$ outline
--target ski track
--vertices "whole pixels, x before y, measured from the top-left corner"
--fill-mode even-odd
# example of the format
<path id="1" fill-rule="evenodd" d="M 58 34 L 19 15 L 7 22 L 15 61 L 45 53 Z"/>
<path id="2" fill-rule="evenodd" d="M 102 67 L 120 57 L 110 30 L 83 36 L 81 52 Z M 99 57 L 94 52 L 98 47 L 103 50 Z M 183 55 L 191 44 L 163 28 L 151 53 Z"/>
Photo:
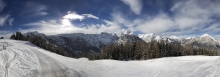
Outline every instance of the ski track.
<path id="1" fill-rule="evenodd" d="M 10 52 L 14 50 L 9 50 L 9 53 L 13 53 L 14 55 L 14 56 L 10 61 L 7 55 L 5 55 L 6 62 L 5 71 L 5 77 L 8 77 L 9 70 L 9 66 L 10 67 L 12 62 L 16 57 L 16 53 L 12 52 Z"/>
<path id="2" fill-rule="evenodd" d="M 219 77 L 217 76 L 216 75 L 218 71 L 219 73 L 219 66 L 220 66 L 219 62 L 220 58 L 218 58 L 218 60 L 214 66 L 213 64 L 213 69 L 209 70 L 210 73 L 205 77 Z"/>
<path id="3" fill-rule="evenodd" d="M 39 75 L 41 77 L 66 77 L 65 74 L 65 70 L 61 65 L 61 63 L 60 63 L 54 59 L 42 53 L 36 49 L 32 48 L 29 47 L 30 50 L 38 56 L 38 60 L 40 64 L 40 68 L 39 72 L 40 70 Z"/>
<path id="4" fill-rule="evenodd" d="M 201 65 L 191 73 L 188 77 L 194 77 L 192 75 L 194 74 L 204 66 L 204 64 L 207 64 L 205 63 L 204 63 Z"/>

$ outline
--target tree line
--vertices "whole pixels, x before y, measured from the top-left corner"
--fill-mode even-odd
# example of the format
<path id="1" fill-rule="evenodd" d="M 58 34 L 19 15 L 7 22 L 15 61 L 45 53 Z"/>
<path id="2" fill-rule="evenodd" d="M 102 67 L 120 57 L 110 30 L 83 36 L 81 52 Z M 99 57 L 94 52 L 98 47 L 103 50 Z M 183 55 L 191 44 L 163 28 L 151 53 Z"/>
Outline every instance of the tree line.
<path id="1" fill-rule="evenodd" d="M 16 33 L 11 35 L 10 39 L 19 40 L 28 41 L 39 47 L 50 51 L 61 55 L 69 57 L 69 55 L 62 47 L 58 46 L 57 46 L 53 44 L 48 41 L 45 40 L 47 39 L 45 39 L 40 36 L 36 35 L 33 33 L 32 33 L 29 35 L 25 36 L 20 32 L 16 32 Z"/>
<path id="2" fill-rule="evenodd" d="M 180 45 L 182 44 L 176 43 L 170 43 L 166 40 L 167 41 L 155 41 L 155 40 L 149 43 L 148 43 L 141 41 L 132 42 L 128 42 L 121 44 L 115 44 L 109 45 L 105 47 L 102 48 L 102 52 L 98 54 L 89 53 L 85 55 L 91 60 L 104 59 L 125 60 L 123 61 L 132 60 L 144 60 L 156 58 L 167 57 L 178 56 L 195 55 L 204 55 L 213 56 L 217 55 L 217 50 L 213 50 L 208 48 L 203 47 L 201 48 L 196 47 L 192 44 L 189 44 L 185 46 Z"/>

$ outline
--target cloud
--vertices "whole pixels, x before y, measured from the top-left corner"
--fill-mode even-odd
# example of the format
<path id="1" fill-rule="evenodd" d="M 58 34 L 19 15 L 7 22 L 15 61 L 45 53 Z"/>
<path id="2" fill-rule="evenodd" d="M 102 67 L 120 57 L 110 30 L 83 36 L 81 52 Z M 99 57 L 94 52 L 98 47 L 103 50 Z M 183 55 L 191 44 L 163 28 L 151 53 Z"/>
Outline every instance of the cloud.
<path id="1" fill-rule="evenodd" d="M 91 14 L 84 14 L 80 15 L 74 12 L 69 11 L 67 12 L 68 14 L 63 17 L 64 19 L 71 20 L 80 20 L 81 21 L 87 18 L 91 18 L 96 19 L 98 20 L 99 18 L 98 17 Z"/>
<path id="2" fill-rule="evenodd" d="M 26 26 L 30 26 L 33 28 L 22 30 L 20 31 L 24 32 L 33 31 L 38 31 L 46 34 L 49 35 L 61 34 L 66 33 L 96 33 L 107 32 L 114 33 L 118 31 L 119 33 L 120 31 L 118 30 L 122 29 L 118 26 L 113 26 L 115 25 L 108 26 L 104 24 L 94 24 L 90 25 L 87 27 L 79 27 L 73 24 L 64 24 L 60 22 L 62 21 L 54 20 L 50 20 L 48 21 L 43 21 L 37 22 L 26 24 L 24 25 Z"/>
<path id="3" fill-rule="evenodd" d="M 14 18 L 9 18 L 8 21 L 8 25 L 14 25 L 12 23 L 14 20 Z"/>
<path id="4" fill-rule="evenodd" d="M 205 0 L 188 0 L 186 1 L 181 1 L 176 3 L 170 10 L 175 14 L 174 19 L 177 26 L 179 26 L 179 29 L 186 32 L 187 31 L 191 31 L 192 34 L 199 31 L 199 32 L 204 33 L 214 32 L 214 30 L 209 30 L 209 32 L 206 28 L 220 27 L 220 25 L 212 25 L 218 23 L 215 18 L 219 18 L 220 16 L 220 4 L 219 6 L 220 1 L 214 0 L 215 1 Z M 204 6 L 205 4 L 205 8 Z"/>
<path id="5" fill-rule="evenodd" d="M 145 15 L 138 17 L 129 18 L 129 16 L 125 14 L 122 14 L 119 9 L 119 11 L 114 11 L 109 15 L 111 15 L 110 19 L 101 20 L 99 21 L 103 21 L 105 23 L 97 24 L 93 24 L 87 25 L 85 22 L 86 27 L 82 27 L 82 26 L 71 22 L 71 21 L 76 20 L 80 20 L 83 22 L 82 20 L 89 18 L 91 18 L 99 20 L 100 18 L 91 14 L 78 14 L 75 12 L 68 12 L 67 15 L 63 16 L 63 19 L 59 20 L 54 20 L 35 22 L 27 24 L 25 24 L 34 27 L 26 31 L 39 31 L 48 34 L 72 33 L 91 33 L 110 32 L 120 34 L 122 29 L 129 29 L 136 32 L 141 33 L 156 33 L 160 35 L 167 35 L 165 36 L 173 35 L 177 35 L 181 36 L 182 35 L 186 36 L 191 34 L 214 33 L 219 33 L 220 27 L 219 23 L 216 18 L 220 19 L 220 5 L 218 5 L 220 1 L 215 2 L 207 0 L 202 1 L 198 0 L 187 0 L 185 1 L 180 1 L 175 3 L 171 6 L 170 11 L 172 14 L 162 11 L 153 16 Z M 138 3 L 139 2 L 132 4 L 128 2 L 131 2 L 136 0 L 129 1 L 121 0 L 132 8 L 137 7 L 137 6 L 133 5 Z M 140 15 L 141 13 L 141 9 L 139 9 L 139 12 L 132 10 L 135 14 Z M 141 7 L 143 6 L 140 7 L 141 3 L 138 8 L 143 8 Z M 205 8 L 204 5 L 208 5 Z"/>
<path id="6" fill-rule="evenodd" d="M 60 34 L 67 33 L 98 33 L 105 32 L 116 33 L 120 33 L 121 27 L 115 24 L 111 24 L 111 21 L 105 20 L 104 21 L 104 22 L 108 22 L 109 23 L 100 24 L 96 24 L 86 25 L 86 27 L 79 27 L 79 25 L 77 26 L 73 23 L 70 22 L 73 20 L 82 20 L 88 18 L 92 18 L 97 19 L 99 18 L 91 14 L 84 14 L 80 15 L 75 13 L 76 12 L 68 12 L 68 14 L 62 17 L 64 18 L 60 20 L 52 20 L 44 21 L 34 22 L 26 24 L 24 25 L 27 26 L 32 27 L 29 29 L 21 30 L 22 32 L 37 31 L 50 35 Z"/>
<path id="7" fill-rule="evenodd" d="M 24 16 L 36 16 L 34 17 L 39 16 L 43 16 L 48 15 L 47 8 L 45 5 L 39 3 L 31 2 L 26 2 L 26 3 L 23 9 L 24 9 L 23 13 L 22 11 L 20 15 L 22 16 L 26 15 Z"/>
<path id="8" fill-rule="evenodd" d="M 121 1 L 130 7 L 130 8 L 135 14 L 140 15 L 142 10 L 142 7 L 143 3 L 142 5 L 142 0 L 121 0 Z"/>
<path id="9" fill-rule="evenodd" d="M 0 26 L 1 26 L 14 25 L 12 24 L 14 20 L 14 18 L 9 17 L 12 15 L 8 14 L 6 15 L 0 15 Z"/>
<path id="10" fill-rule="evenodd" d="M 72 12 L 68 11 L 68 14 L 63 17 L 64 19 L 75 20 L 83 20 L 84 18 L 84 16 L 77 14 L 74 12 Z"/>
<path id="11" fill-rule="evenodd" d="M 12 25 L 12 23 L 14 19 L 15 18 L 10 18 L 11 15 L 9 14 L 4 14 L 6 15 L 1 14 L 0 17 L 0 26 Z M 4 9 L 6 5 L 3 1 L 4 0 L 0 0 L 0 12 Z"/>
<path id="12" fill-rule="evenodd" d="M 146 21 L 142 20 L 141 23 L 138 23 L 136 28 L 137 32 L 138 30 L 144 33 L 158 33 L 158 34 L 171 30 L 176 28 L 175 23 L 172 19 L 168 18 L 170 17 L 165 14 L 164 13 L 160 14 L 155 17 L 151 19 L 145 20 Z"/>
<path id="13" fill-rule="evenodd" d="M 88 18 L 98 19 L 96 20 L 100 19 L 98 17 L 91 14 L 81 14 L 84 16 Z"/>
<path id="14" fill-rule="evenodd" d="M 113 12 L 112 15 L 112 22 L 124 27 L 123 28 L 131 29 L 133 31 L 144 33 L 155 33 L 163 35 L 173 35 L 171 34 L 179 35 L 183 35 L 187 34 L 187 35 L 191 34 L 200 33 L 210 33 L 214 32 L 215 33 L 219 32 L 220 26 L 217 20 L 218 19 L 220 18 L 220 4 L 219 6 L 220 1 L 216 1 L 202 0 L 204 1 L 198 0 L 188 0 L 184 1 L 180 1 L 173 4 L 175 5 L 171 6 L 170 10 L 172 13 L 172 15 L 166 12 L 160 11 L 157 15 L 153 16 L 143 15 L 142 17 L 138 17 L 134 19 L 126 18 L 127 16 L 118 12 Z"/>
<path id="15" fill-rule="evenodd" d="M 0 0 L 0 12 L 3 10 L 6 5 L 3 1 L 4 0 Z"/>

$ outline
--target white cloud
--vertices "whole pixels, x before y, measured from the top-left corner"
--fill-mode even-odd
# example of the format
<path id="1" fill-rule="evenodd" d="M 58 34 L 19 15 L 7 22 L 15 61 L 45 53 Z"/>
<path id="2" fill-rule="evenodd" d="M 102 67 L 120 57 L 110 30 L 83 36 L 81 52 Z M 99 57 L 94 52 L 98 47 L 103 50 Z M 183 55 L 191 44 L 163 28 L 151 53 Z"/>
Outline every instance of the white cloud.
<path id="1" fill-rule="evenodd" d="M 88 18 L 93 18 L 98 20 L 99 18 L 98 17 L 91 14 L 82 14 L 82 15 L 87 17 Z"/>
<path id="2" fill-rule="evenodd" d="M 68 14 L 63 17 L 64 19 L 75 20 L 83 20 L 84 18 L 84 16 L 82 15 L 77 14 L 74 12 L 72 12 L 68 11 Z"/>
<path id="3" fill-rule="evenodd" d="M 211 33 L 216 31 L 214 30 L 206 29 L 207 25 L 209 27 L 207 28 L 220 27 L 220 25 L 212 25 L 212 23 L 217 23 L 213 17 L 215 17 L 219 18 L 220 16 L 220 8 L 219 1 L 202 0 L 188 0 L 186 1 L 181 1 L 175 4 L 171 9 L 171 11 L 175 14 L 174 18 L 175 22 L 179 28 L 180 29 L 183 31 L 187 32 L 191 32 L 192 34 L 199 31 L 200 32 L 207 33 L 211 32 Z"/>
<path id="4" fill-rule="evenodd" d="M 3 10 L 6 5 L 3 1 L 4 0 L 0 0 L 0 12 Z"/>
<path id="5" fill-rule="evenodd" d="M 14 25 L 12 23 L 14 20 L 14 18 L 9 18 L 8 21 L 8 25 Z"/>
<path id="6" fill-rule="evenodd" d="M 139 26 L 136 27 L 136 31 L 138 31 L 138 30 L 144 33 L 162 33 L 176 28 L 175 23 L 174 21 L 169 18 L 170 17 L 165 14 L 160 14 L 158 15 L 152 19 L 146 20 L 142 20 L 141 23 L 136 24 Z"/>
<path id="7" fill-rule="evenodd" d="M 47 8 L 45 5 L 39 3 L 33 2 L 27 2 L 24 7 L 23 9 L 25 10 L 19 15 L 32 16 L 43 16 L 48 15 Z"/>
<path id="8" fill-rule="evenodd" d="M 29 23 L 30 24 L 25 24 L 25 26 L 30 26 L 33 28 L 22 30 L 21 30 L 22 32 L 37 31 L 44 33 L 48 35 L 62 34 L 65 33 L 94 33 L 109 32 L 113 33 L 118 32 L 120 32 L 120 28 L 121 30 L 120 26 L 116 26 L 112 25 L 111 26 L 107 26 L 103 24 L 96 24 L 90 25 L 87 27 L 79 27 L 73 24 L 64 24 L 60 21 L 56 20 L 49 20 L 49 21 Z"/>
<path id="9" fill-rule="evenodd" d="M 67 12 L 68 14 L 63 17 L 64 19 L 73 20 L 80 20 L 81 21 L 87 18 L 91 18 L 96 19 L 98 20 L 99 18 L 98 17 L 91 14 L 83 14 L 81 15 L 74 12 L 69 11 Z"/>
<path id="10" fill-rule="evenodd" d="M 91 14 L 84 14 L 80 15 L 75 13 L 76 12 L 68 12 L 68 14 L 62 17 L 64 18 L 60 20 L 56 20 L 42 21 L 36 22 L 25 24 L 25 26 L 30 26 L 33 28 L 22 30 L 20 31 L 24 32 L 33 31 L 37 31 L 50 35 L 60 34 L 67 33 L 96 33 L 107 32 L 116 33 L 120 33 L 120 31 L 121 27 L 114 24 L 110 24 L 111 21 L 108 22 L 110 23 L 103 24 L 99 24 L 85 25 L 88 27 L 81 27 L 77 26 L 73 23 L 70 22 L 73 20 L 82 20 L 88 18 L 92 18 L 97 19 L 99 18 Z M 103 21 L 105 22 L 108 20 Z"/>
<path id="11" fill-rule="evenodd" d="M 111 14 L 111 19 L 107 20 L 103 20 L 104 23 L 99 24 L 85 25 L 88 27 L 81 27 L 77 26 L 73 23 L 71 23 L 71 20 L 83 20 L 87 18 L 90 18 L 99 19 L 99 18 L 91 14 L 78 14 L 74 12 L 68 12 L 68 14 L 63 17 L 65 19 L 61 20 L 58 20 L 39 22 L 27 24 L 25 25 L 31 25 L 35 27 L 27 31 L 33 30 L 33 31 L 37 30 L 43 32 L 47 34 L 51 34 L 70 33 L 91 33 L 110 32 L 120 34 L 122 29 L 130 29 L 131 31 L 135 31 L 145 33 L 156 33 L 160 35 L 179 35 L 179 36 L 183 35 L 185 36 L 190 34 L 194 35 L 195 32 L 200 33 L 208 33 L 210 32 L 219 33 L 220 27 L 219 22 L 212 18 L 215 17 L 219 18 L 220 16 L 220 6 L 217 2 L 213 2 L 208 0 L 203 1 L 197 0 L 185 0 L 187 1 L 182 1 L 175 3 L 173 7 L 171 8 L 170 9 L 173 15 L 171 16 L 168 14 L 161 11 L 160 13 L 154 16 L 143 16 L 132 19 L 129 18 L 125 15 L 119 12 L 115 11 Z M 204 5 L 208 5 L 205 8 Z M 135 13 L 139 14 L 138 12 Z"/>
<path id="12" fill-rule="evenodd" d="M 0 26 L 4 26 L 7 25 L 7 20 L 9 19 L 10 15 L 1 15 L 0 18 Z"/>
<path id="13" fill-rule="evenodd" d="M 200 32 L 203 33 L 216 32 L 220 32 L 218 29 L 219 29 L 220 25 L 212 25 L 215 24 L 218 22 L 215 18 L 220 18 L 220 4 L 219 6 L 220 1 L 200 0 L 187 0 L 185 1 L 180 1 L 174 4 L 174 6 L 170 8 L 171 11 L 173 15 L 171 16 L 170 16 L 162 11 L 157 15 L 155 16 L 151 16 L 147 17 L 146 15 L 144 18 L 144 16 L 134 19 L 125 18 L 126 15 L 121 14 L 117 12 L 112 13 L 112 19 L 113 23 L 117 23 L 118 25 L 127 27 L 127 28 L 133 30 L 131 31 L 136 31 L 144 33 L 156 33 L 164 35 L 170 35 L 174 34 L 178 35 L 187 34 L 192 34 Z"/>
<path id="14" fill-rule="evenodd" d="M 142 7 L 143 3 L 142 5 L 142 0 L 121 0 L 121 1 L 130 7 L 130 8 L 135 14 L 140 15 L 142 10 Z"/>

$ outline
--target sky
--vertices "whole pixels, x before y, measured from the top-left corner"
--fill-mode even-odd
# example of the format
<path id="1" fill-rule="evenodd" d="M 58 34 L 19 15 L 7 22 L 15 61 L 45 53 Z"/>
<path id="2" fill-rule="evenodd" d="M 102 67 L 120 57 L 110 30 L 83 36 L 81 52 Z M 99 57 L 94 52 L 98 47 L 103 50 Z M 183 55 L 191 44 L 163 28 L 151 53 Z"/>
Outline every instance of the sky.
<path id="1" fill-rule="evenodd" d="M 220 39 L 220 21 L 220 0 L 0 0 L 0 36 L 8 36 L 17 31 L 23 32 L 36 31 L 43 33 L 47 35 L 51 35 L 71 33 L 87 33 L 91 34 L 104 32 L 113 33 L 120 35 L 122 31 L 127 30 L 131 30 L 136 34 L 151 33 L 155 33 L 159 35 L 166 36 L 177 36 L 186 37 L 195 36 L 199 36 L 206 33 Z"/>

